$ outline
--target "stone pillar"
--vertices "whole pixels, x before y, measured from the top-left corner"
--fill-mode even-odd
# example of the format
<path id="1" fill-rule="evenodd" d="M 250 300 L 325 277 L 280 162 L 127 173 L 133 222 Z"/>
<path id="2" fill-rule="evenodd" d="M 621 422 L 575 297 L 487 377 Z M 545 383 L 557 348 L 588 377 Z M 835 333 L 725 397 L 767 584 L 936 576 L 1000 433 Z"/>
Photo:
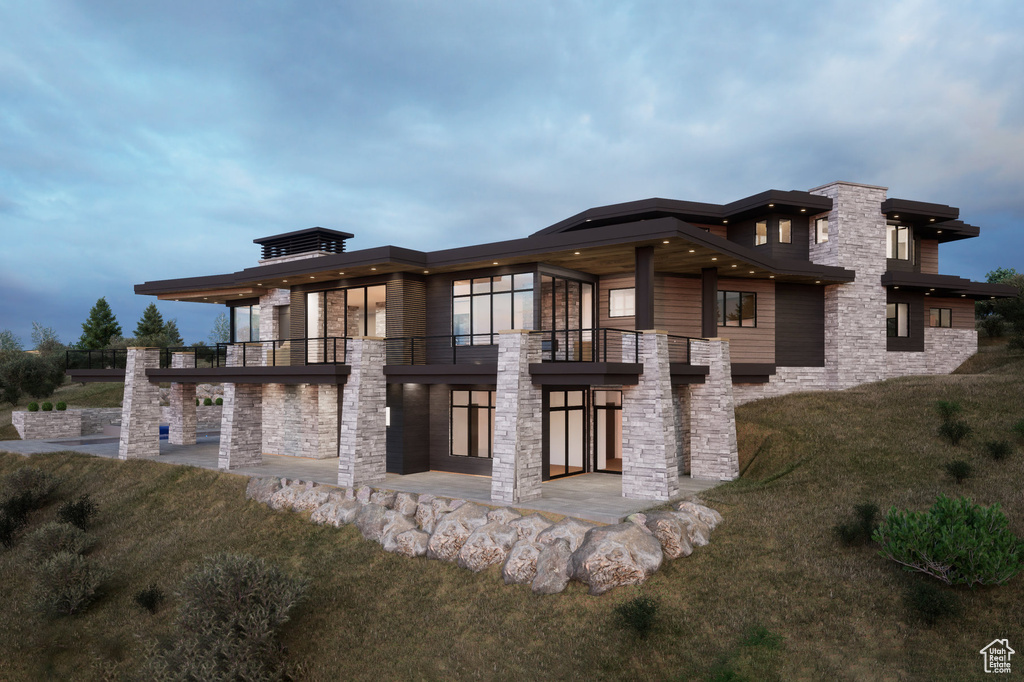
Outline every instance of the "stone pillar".
<path id="1" fill-rule="evenodd" d="M 159 456 L 160 397 L 158 384 L 150 382 L 145 370 L 159 368 L 159 348 L 132 347 L 127 349 L 124 395 L 122 409 L 122 423 L 118 455 L 120 459 L 154 458 Z"/>
<path id="2" fill-rule="evenodd" d="M 194 445 L 196 441 L 197 422 L 196 403 L 196 385 L 192 383 L 171 382 L 170 397 L 169 443 L 175 445 Z M 195 368 L 195 353 L 183 352 L 177 352 L 172 355 L 172 368 Z"/>
<path id="3" fill-rule="evenodd" d="M 311 456 L 317 459 L 325 459 L 337 457 L 339 452 L 338 430 L 339 426 L 339 414 L 338 385 L 322 384 L 316 387 L 318 395 L 317 408 L 317 447 Z"/>
<path id="4" fill-rule="evenodd" d="M 738 478 L 739 470 L 729 340 L 720 338 L 691 341 L 691 364 L 709 366 L 709 371 L 704 384 L 693 384 L 689 386 L 689 443 L 690 473 L 692 478 L 708 480 L 732 480 Z"/>
<path id="5" fill-rule="evenodd" d="M 529 364 L 541 362 L 542 349 L 541 336 L 523 330 L 503 331 L 499 334 L 494 439 L 491 485 L 491 500 L 502 504 L 514 504 L 540 498 L 542 474 L 542 397 L 540 387 L 533 384 Z"/>
<path id="6" fill-rule="evenodd" d="M 234 469 L 244 466 L 262 465 L 262 386 L 258 384 L 245 384 L 223 383 L 223 405 L 218 463 L 218 468 L 222 470 Z"/>
<path id="7" fill-rule="evenodd" d="M 338 485 L 345 487 L 377 484 L 384 481 L 386 469 L 386 429 L 385 418 L 386 396 L 386 383 L 383 371 L 385 352 L 385 341 L 379 337 L 350 338 L 347 342 L 347 359 L 351 372 L 343 389 L 341 422 L 339 440 L 339 464 Z"/>
<path id="8" fill-rule="evenodd" d="M 679 482 L 677 440 L 677 421 L 673 411 L 673 401 L 670 372 L 667 333 L 659 331 L 643 331 L 640 340 L 640 356 L 637 360 L 644 366 L 638 385 L 633 387 L 623 387 L 622 410 L 623 427 L 622 446 L 623 463 L 622 480 L 622 495 L 626 498 L 668 500 L 679 493 Z"/>

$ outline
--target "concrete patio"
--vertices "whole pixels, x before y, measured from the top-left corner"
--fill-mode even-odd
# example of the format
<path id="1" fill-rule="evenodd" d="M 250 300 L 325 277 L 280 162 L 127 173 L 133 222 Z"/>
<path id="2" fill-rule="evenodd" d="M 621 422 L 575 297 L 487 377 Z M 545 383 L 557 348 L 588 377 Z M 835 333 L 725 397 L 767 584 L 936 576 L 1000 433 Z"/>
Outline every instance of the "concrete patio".
<path id="1" fill-rule="evenodd" d="M 602 523 L 616 523 L 629 514 L 662 504 L 656 501 L 625 498 L 621 496 L 621 477 L 615 474 L 591 473 L 553 480 L 542 483 L 542 497 L 515 508 L 566 515 Z M 431 471 L 407 475 L 387 474 L 385 482 L 379 487 L 397 491 L 424 493 L 467 500 L 491 505 L 491 477 Z M 241 475 L 309 480 L 332 485 L 338 483 L 338 459 L 319 460 L 292 456 L 263 455 L 263 465 L 237 468 L 230 471 Z M 93 436 L 58 440 L 1 441 L 0 450 L 26 455 L 50 452 L 71 451 L 114 459 L 118 457 L 118 438 Z M 185 446 L 169 445 L 166 440 L 160 442 L 160 457 L 155 461 L 218 470 L 219 435 L 199 436 L 196 445 Z M 680 498 L 714 487 L 719 482 L 695 480 L 685 476 L 680 479 Z"/>

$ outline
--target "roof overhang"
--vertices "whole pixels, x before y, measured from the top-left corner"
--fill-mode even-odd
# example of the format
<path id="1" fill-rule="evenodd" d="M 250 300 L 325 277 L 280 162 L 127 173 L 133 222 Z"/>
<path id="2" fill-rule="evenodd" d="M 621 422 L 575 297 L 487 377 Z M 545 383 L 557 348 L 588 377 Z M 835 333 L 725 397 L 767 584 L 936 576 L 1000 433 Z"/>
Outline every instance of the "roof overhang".
<path id="1" fill-rule="evenodd" d="M 891 198 L 882 203 L 881 210 L 888 220 L 915 227 L 916 236 L 926 239 L 937 239 L 940 243 L 975 237 L 979 235 L 981 229 L 958 220 L 960 209 L 946 205 Z"/>
<path id="2" fill-rule="evenodd" d="M 1009 298 L 1017 296 L 1020 292 L 1011 285 L 975 282 L 955 276 L 895 271 L 888 271 L 881 276 L 881 285 L 895 289 L 922 292 L 928 295 L 939 297 L 956 297 L 976 299 Z"/>

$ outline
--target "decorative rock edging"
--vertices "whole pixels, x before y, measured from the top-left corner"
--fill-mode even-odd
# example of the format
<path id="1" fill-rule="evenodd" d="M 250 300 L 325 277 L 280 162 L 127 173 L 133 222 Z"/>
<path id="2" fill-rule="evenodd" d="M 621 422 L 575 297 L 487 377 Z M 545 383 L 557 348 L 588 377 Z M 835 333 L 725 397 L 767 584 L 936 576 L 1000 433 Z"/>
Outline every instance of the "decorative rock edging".
<path id="1" fill-rule="evenodd" d="M 311 522 L 336 526 L 354 524 L 366 539 L 380 543 L 384 550 L 409 557 L 421 556 L 455 563 L 476 573 L 493 565 L 501 565 L 505 584 L 529 584 L 536 594 L 554 594 L 563 591 L 571 578 L 587 584 L 591 595 L 598 595 L 620 586 L 640 584 L 660 568 L 663 560 L 689 556 L 693 549 L 707 544 L 712 530 L 723 520 L 718 512 L 690 498 L 674 504 L 674 510 L 631 514 L 624 523 L 604 526 L 569 517 L 553 523 L 535 513 L 525 517 L 510 507 L 491 508 L 463 500 L 364 487 L 340 488 L 308 481 L 253 477 L 247 485 L 246 497 L 276 509 L 310 513 Z"/>

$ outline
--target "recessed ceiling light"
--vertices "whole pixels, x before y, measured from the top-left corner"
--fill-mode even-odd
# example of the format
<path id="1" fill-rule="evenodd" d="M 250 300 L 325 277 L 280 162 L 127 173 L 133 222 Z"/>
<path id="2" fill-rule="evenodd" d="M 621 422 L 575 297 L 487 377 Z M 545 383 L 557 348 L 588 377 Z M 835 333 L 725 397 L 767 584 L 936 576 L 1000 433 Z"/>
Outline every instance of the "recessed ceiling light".
<path id="1" fill-rule="evenodd" d="M 816 280 L 815 283 L 816 284 L 820 284 L 821 282 L 820 280 Z"/>
<path id="2" fill-rule="evenodd" d="M 716 257 L 712 257 L 711 259 L 712 261 L 716 261 L 719 259 Z"/>
<path id="3" fill-rule="evenodd" d="M 425 270 L 424 269 L 423 274 L 429 274 L 429 270 Z"/>
<path id="4" fill-rule="evenodd" d="M 495 265 L 498 265 L 498 261 L 495 261 L 491 264 Z"/>
<path id="5" fill-rule="evenodd" d="M 935 289 L 934 288 L 930 288 L 929 291 L 935 291 Z"/>
<path id="6" fill-rule="evenodd" d="M 750 273 L 748 274 L 753 274 L 756 272 L 752 270 L 748 272 Z"/>
<path id="7" fill-rule="evenodd" d="M 375 271 L 378 269 L 375 267 L 370 267 L 371 271 Z"/>
<path id="8" fill-rule="evenodd" d="M 728 222 L 728 221 L 726 218 L 724 221 L 723 219 L 723 224 L 727 224 Z"/>
<path id="9" fill-rule="evenodd" d="M 930 292 L 925 292 L 924 296 L 930 296 Z"/>
<path id="10" fill-rule="evenodd" d="M 898 219 L 899 217 L 899 215 L 894 214 L 893 217 L 894 219 Z"/>
<path id="11" fill-rule="evenodd" d="M 240 293 L 236 295 L 240 296 L 238 297 L 241 297 L 243 294 Z"/>
<path id="12" fill-rule="evenodd" d="M 281 280 L 285 283 L 289 282 L 288 281 L 287 279 L 283 279 L 285 280 Z"/>
<path id="13" fill-rule="evenodd" d="M 800 211 L 802 213 L 806 212 L 806 209 L 805 208 L 801 208 Z"/>
<path id="14" fill-rule="evenodd" d="M 731 267 L 734 268 L 738 267 L 737 264 L 732 264 Z"/>
<path id="15" fill-rule="evenodd" d="M 942 234 L 943 231 L 941 230 L 937 230 L 936 234 Z"/>
<path id="16" fill-rule="evenodd" d="M 337 273 L 340 275 L 344 275 L 346 273 L 342 272 Z"/>
<path id="17" fill-rule="evenodd" d="M 203 300 L 208 300 L 208 297 L 203 297 Z"/>
<path id="18" fill-rule="evenodd" d="M 775 204 L 771 203 L 769 204 L 768 205 L 769 208 L 773 208 Z"/>
<path id="19" fill-rule="evenodd" d="M 574 255 L 580 255 L 580 252 L 575 250 Z"/>
<path id="20" fill-rule="evenodd" d="M 663 244 L 668 244 L 671 242 L 668 240 L 663 240 Z"/>
<path id="21" fill-rule="evenodd" d="M 310 279 L 315 279 L 315 276 L 310 276 Z"/>
<path id="22" fill-rule="evenodd" d="M 689 253 L 694 253 L 695 251 L 695 249 L 689 249 Z"/>
<path id="23" fill-rule="evenodd" d="M 966 296 L 965 294 L 961 294 L 961 297 L 966 297 Z"/>
<path id="24" fill-rule="evenodd" d="M 930 222 L 935 222 L 935 218 L 930 218 Z"/>
<path id="25" fill-rule="evenodd" d="M 775 277 L 775 275 L 770 275 L 769 277 L 770 279 L 774 279 Z"/>
<path id="26" fill-rule="evenodd" d="M 897 290 L 901 287 L 897 286 L 894 286 L 893 289 L 895 290 Z"/>

